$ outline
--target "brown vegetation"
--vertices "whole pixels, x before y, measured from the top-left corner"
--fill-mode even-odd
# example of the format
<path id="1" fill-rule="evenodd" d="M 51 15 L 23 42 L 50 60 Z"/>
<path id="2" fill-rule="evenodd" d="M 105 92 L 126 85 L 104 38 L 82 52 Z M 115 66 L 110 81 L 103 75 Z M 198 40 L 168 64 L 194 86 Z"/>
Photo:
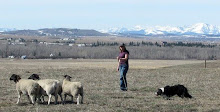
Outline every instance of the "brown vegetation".
<path id="1" fill-rule="evenodd" d="M 77 59 L 75 58 L 96 59 L 114 59 L 118 54 L 119 53 L 118 46 L 109 46 L 87 47 L 82 47 L 72 46 L 62 45 L 64 46 L 56 45 L 46 45 L 42 44 L 28 43 L 30 44 L 22 45 L 14 45 L 0 44 L 0 56 L 3 58 L 7 58 L 7 57 L 12 55 L 18 58 L 19 58 L 23 55 L 26 55 L 28 59 L 29 58 L 39 59 L 46 58 L 72 58 Z M 131 59 L 182 59 L 180 60 L 187 59 L 209 59 L 211 60 L 216 59 L 220 59 L 220 57 L 219 46 L 212 48 L 190 47 L 180 47 L 176 46 L 172 47 L 168 47 L 148 46 L 128 46 L 127 49 L 129 50 Z M 53 54 L 53 57 L 50 57 L 50 54 Z"/>
<path id="2" fill-rule="evenodd" d="M 19 59 L 21 56 L 26 55 L 30 59 L 58 58 L 72 58 L 77 59 L 75 58 L 94 59 L 113 59 L 117 56 L 119 51 L 118 48 L 118 44 L 122 43 L 122 42 L 127 44 L 127 48 L 130 52 L 130 58 L 133 59 L 179 59 L 183 60 L 190 59 L 207 59 L 209 60 L 220 59 L 220 51 L 219 53 L 220 46 L 216 43 L 217 44 L 205 43 L 191 43 L 179 42 L 170 41 L 163 45 L 163 40 L 152 40 L 152 38 L 145 38 L 147 37 L 139 38 L 131 38 L 108 36 L 110 37 L 82 37 L 72 41 L 65 41 L 57 39 L 46 37 L 23 36 L 9 35 L 0 35 L 0 37 L 5 39 L 0 40 L 0 58 L 8 58 L 8 56 L 14 56 Z M 13 41 L 20 38 L 21 38 L 25 41 L 20 44 Z M 83 44 L 85 43 L 88 45 L 85 47 L 78 47 L 77 44 Z M 9 38 L 13 38 L 15 40 L 6 40 Z M 179 43 L 178 45 L 175 43 Z M 71 44 L 71 46 L 67 45 Z M 53 56 L 49 55 L 53 54 Z"/>
<path id="3" fill-rule="evenodd" d="M 220 89 L 219 84 L 220 62 L 218 61 L 207 62 L 207 68 L 204 68 L 204 64 L 203 61 L 193 61 L 195 60 L 187 61 L 163 60 L 130 60 L 130 68 L 127 76 L 128 82 L 128 92 L 121 92 L 119 89 L 119 74 L 116 70 L 117 63 L 116 60 L 82 60 L 84 59 L 76 60 L 4 60 L 0 59 L 0 69 L 1 73 L 0 78 L 0 89 L 1 87 L 0 96 L 0 111 L 8 112 L 15 111 L 82 111 L 153 111 L 151 112 L 160 111 L 178 112 L 189 111 L 220 111 L 219 107 L 220 103 L 219 91 Z M 79 106 L 75 104 L 68 104 L 64 105 L 60 104 L 47 106 L 46 104 L 32 105 L 24 102 L 28 102 L 27 97 L 22 97 L 21 101 L 25 103 L 16 106 L 17 95 L 14 83 L 9 81 L 9 78 L 12 73 L 20 74 L 23 79 L 29 77 L 31 73 L 36 73 L 40 74 L 42 79 L 49 78 L 63 80 L 63 75 L 67 74 L 73 77 L 72 81 L 79 81 L 84 84 L 85 96 L 84 104 Z M 155 96 L 154 93 L 157 89 L 166 85 L 173 85 L 176 84 L 183 84 L 188 88 L 189 92 L 195 99 L 182 99 L 178 97 L 172 97 L 170 101 L 160 97 Z M 54 102 L 54 97 L 51 101 Z"/>

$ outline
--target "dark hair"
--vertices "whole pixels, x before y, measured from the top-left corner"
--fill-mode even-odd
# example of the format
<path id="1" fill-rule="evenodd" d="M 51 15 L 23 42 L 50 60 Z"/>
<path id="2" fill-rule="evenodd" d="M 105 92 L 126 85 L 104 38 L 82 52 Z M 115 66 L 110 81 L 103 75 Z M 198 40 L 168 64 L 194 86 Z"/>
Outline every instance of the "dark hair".
<path id="1" fill-rule="evenodd" d="M 125 52 L 129 54 L 129 52 L 126 48 L 124 44 L 122 45 L 124 46 L 119 46 L 119 48 L 122 47 L 124 47 L 124 51 L 120 51 L 122 52 Z"/>
<path id="2" fill-rule="evenodd" d="M 125 48 L 125 51 L 123 52 L 127 52 L 129 55 L 129 51 Z"/>

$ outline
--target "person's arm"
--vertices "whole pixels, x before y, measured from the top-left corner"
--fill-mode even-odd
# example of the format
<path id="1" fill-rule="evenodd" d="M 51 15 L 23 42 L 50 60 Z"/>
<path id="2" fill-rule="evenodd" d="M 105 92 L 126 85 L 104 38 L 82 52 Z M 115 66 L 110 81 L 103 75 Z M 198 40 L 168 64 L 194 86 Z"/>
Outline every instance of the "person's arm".
<path id="1" fill-rule="evenodd" d="M 125 58 L 120 58 L 119 61 L 127 61 L 129 57 L 129 55 L 127 54 L 125 54 Z"/>
<path id="2" fill-rule="evenodd" d="M 117 69 L 117 71 L 119 71 L 119 67 L 120 63 L 119 57 L 117 57 L 118 64 Z"/>

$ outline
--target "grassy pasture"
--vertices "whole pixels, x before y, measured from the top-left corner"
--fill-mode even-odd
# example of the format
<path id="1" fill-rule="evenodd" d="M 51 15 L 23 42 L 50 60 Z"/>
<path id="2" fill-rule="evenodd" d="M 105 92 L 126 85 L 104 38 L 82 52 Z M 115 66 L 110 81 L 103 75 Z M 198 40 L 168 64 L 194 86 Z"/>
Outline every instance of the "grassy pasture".
<path id="1" fill-rule="evenodd" d="M 47 111 L 71 111 L 69 112 L 78 111 L 144 111 L 151 112 L 165 111 L 172 112 L 204 111 L 220 111 L 220 61 L 207 61 L 207 68 L 204 68 L 204 61 L 192 60 L 130 60 L 130 68 L 127 77 L 129 90 L 126 92 L 119 91 L 119 74 L 116 70 L 117 63 L 116 60 L 86 60 L 82 59 L 74 60 L 70 59 L 62 60 L 18 60 L 0 59 L 0 111 L 4 112 L 19 111 L 40 111 L 38 112 Z M 24 94 L 21 98 L 21 104 L 17 105 L 15 104 L 17 100 L 17 95 L 14 82 L 10 82 L 9 77 L 14 73 L 20 75 L 23 79 L 28 77 L 33 73 L 39 73 L 42 79 L 48 78 L 62 80 L 64 75 L 67 74 L 73 77 L 72 81 L 79 81 L 83 83 L 85 95 L 84 104 L 79 105 L 68 103 L 65 105 L 60 104 L 56 105 L 51 104 L 49 106 L 45 104 L 33 105 L 29 104 L 26 96 Z M 194 98 L 192 99 L 182 99 L 176 96 L 171 98 L 171 100 L 167 100 L 160 97 L 155 96 L 154 93 L 157 89 L 166 85 L 173 85 L 176 84 L 183 84 L 188 88 L 189 92 Z M 67 99 L 70 100 L 69 96 Z M 52 101 L 54 101 L 53 97 Z"/>

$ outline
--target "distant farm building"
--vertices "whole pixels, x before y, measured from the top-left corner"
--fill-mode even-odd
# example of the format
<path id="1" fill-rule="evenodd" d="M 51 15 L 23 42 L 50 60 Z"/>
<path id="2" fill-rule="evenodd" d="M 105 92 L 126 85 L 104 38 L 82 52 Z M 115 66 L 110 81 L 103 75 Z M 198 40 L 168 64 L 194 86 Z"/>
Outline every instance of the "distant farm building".
<path id="1" fill-rule="evenodd" d="M 78 47 L 85 47 L 87 45 L 83 44 L 77 44 Z"/>
<path id="2" fill-rule="evenodd" d="M 12 55 L 13 56 L 8 56 L 8 58 L 13 59 L 16 57 Z"/>
<path id="3" fill-rule="evenodd" d="M 21 59 L 26 59 L 27 57 L 28 56 L 25 55 L 21 56 Z"/>

